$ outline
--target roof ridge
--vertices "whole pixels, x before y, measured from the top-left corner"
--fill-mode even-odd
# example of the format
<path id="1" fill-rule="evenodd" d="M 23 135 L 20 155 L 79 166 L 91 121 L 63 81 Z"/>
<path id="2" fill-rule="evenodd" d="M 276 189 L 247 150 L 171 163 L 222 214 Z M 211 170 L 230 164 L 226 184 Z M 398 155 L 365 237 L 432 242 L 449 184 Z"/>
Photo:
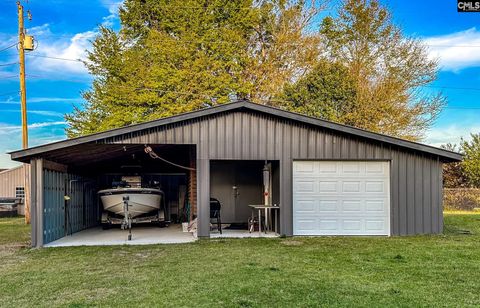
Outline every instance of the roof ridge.
<path id="1" fill-rule="evenodd" d="M 432 154 L 452 160 L 462 160 L 461 154 L 424 144 L 386 135 L 369 131 L 354 127 L 325 120 L 308 116 L 267 105 L 254 103 L 245 99 L 241 99 L 232 102 L 188 112 L 154 120 L 113 129 L 79 137 L 56 142 L 26 149 L 10 152 L 12 159 L 21 160 L 19 159 L 49 151 L 66 147 L 77 144 L 87 143 L 102 139 L 142 130 L 157 126 L 162 126 L 187 120 L 199 118 L 215 114 L 244 108 L 258 112 L 262 112 L 268 114 L 332 130 L 354 135 L 368 139 L 379 141 Z"/>

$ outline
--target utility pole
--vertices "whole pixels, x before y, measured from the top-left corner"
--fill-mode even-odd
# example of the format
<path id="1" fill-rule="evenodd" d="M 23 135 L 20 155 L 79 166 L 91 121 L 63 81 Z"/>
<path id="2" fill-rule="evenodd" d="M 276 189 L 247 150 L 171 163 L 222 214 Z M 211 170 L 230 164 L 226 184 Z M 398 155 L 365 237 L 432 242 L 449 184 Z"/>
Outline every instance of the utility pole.
<path id="1" fill-rule="evenodd" d="M 19 55 L 20 73 L 19 71 L 20 81 L 21 107 L 22 123 L 22 145 L 23 149 L 28 148 L 28 128 L 27 123 L 26 100 L 26 95 L 25 72 L 25 54 L 24 43 L 25 39 L 24 18 L 24 12 L 23 7 L 19 1 L 17 1 L 18 15 L 18 34 L 19 46 L 18 44 Z"/>
<path id="2" fill-rule="evenodd" d="M 22 145 L 23 149 L 28 148 L 28 127 L 27 122 L 26 99 L 25 67 L 25 45 L 24 47 L 25 40 L 24 17 L 24 12 L 23 7 L 19 1 L 17 1 L 18 19 L 18 37 L 19 65 L 20 69 L 19 73 L 21 106 L 22 132 Z M 24 195 L 25 223 L 28 224 L 30 223 L 30 189 L 29 185 L 30 181 L 30 167 L 27 163 L 23 165 L 24 175 Z"/>

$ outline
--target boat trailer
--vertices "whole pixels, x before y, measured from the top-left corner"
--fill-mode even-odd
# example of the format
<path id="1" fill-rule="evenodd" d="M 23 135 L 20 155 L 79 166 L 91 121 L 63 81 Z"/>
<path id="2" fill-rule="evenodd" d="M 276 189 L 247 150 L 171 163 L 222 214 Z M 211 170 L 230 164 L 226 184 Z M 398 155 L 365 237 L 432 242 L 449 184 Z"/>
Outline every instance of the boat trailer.
<path id="1" fill-rule="evenodd" d="M 157 215 L 148 216 L 132 218 L 129 212 L 129 197 L 124 195 L 123 200 L 123 208 L 124 216 L 125 217 L 121 218 L 110 216 L 108 212 L 102 213 L 101 223 L 104 230 L 109 229 L 113 225 L 120 225 L 122 230 L 128 230 L 128 240 L 130 241 L 132 238 L 132 224 L 149 223 L 156 223 L 160 227 L 164 227 L 168 226 L 169 222 L 165 220 L 164 210 L 160 209 L 158 210 Z"/>

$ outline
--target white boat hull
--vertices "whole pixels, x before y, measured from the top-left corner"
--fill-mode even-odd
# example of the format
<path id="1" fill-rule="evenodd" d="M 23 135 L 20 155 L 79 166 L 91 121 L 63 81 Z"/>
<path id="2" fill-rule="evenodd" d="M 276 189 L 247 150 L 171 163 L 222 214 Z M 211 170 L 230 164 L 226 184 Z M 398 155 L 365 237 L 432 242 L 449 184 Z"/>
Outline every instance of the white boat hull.
<path id="1" fill-rule="evenodd" d="M 131 218 L 132 218 L 155 211 L 160 209 L 163 193 L 161 190 L 149 188 L 117 188 L 113 189 L 102 190 L 98 192 L 100 196 L 104 210 L 125 217 L 124 206 L 124 197 L 128 197 L 128 211 Z"/>

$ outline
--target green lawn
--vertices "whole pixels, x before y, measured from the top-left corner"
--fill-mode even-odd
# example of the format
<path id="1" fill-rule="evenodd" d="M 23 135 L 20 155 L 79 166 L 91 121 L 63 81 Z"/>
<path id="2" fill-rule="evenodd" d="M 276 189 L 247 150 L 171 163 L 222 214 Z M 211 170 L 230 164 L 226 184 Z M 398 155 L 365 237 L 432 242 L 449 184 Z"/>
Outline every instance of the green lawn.
<path id="1" fill-rule="evenodd" d="M 19 219 L 0 219 L 0 247 L 2 259 L 0 266 L 0 306 L 85 306 L 94 305 L 117 306 L 206 306 L 210 307 L 307 306 L 480 306 L 480 214 L 445 214 L 445 235 L 383 238 L 354 237 L 215 240 L 204 240 L 191 244 L 171 245 L 57 248 L 43 249 L 18 248 L 26 239 L 26 230 Z"/>

